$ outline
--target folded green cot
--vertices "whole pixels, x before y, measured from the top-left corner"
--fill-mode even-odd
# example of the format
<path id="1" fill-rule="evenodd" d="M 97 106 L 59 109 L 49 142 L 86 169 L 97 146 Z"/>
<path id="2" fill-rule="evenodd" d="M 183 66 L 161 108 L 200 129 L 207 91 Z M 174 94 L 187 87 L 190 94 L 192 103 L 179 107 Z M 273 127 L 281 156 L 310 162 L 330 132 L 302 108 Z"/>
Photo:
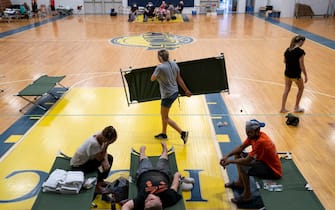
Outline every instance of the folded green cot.
<path id="1" fill-rule="evenodd" d="M 139 158 L 139 153 L 132 149 L 131 153 L 130 166 L 130 175 L 131 181 L 129 184 L 129 196 L 128 194 L 129 199 L 132 199 L 136 197 L 137 193 L 137 186 L 135 182 L 136 172 L 139 167 L 140 157 Z M 178 171 L 178 170 L 175 153 L 173 148 L 169 150 L 169 154 L 168 154 L 170 170 L 172 175 L 176 172 Z M 186 210 L 185 206 L 184 201 L 182 198 L 178 203 L 171 207 L 166 208 L 166 210 Z M 159 156 L 149 156 L 148 158 L 150 159 L 154 166 L 159 158 Z M 182 195 L 182 190 L 179 186 L 178 193 Z M 171 179 L 173 178 L 172 176 Z"/>
<path id="2" fill-rule="evenodd" d="M 32 210 L 62 210 L 60 209 L 67 210 L 88 210 L 91 208 L 91 204 L 94 196 L 95 188 L 93 188 L 86 190 L 81 190 L 79 194 L 60 194 L 52 192 L 43 192 L 41 188 L 33 205 Z M 70 159 L 65 157 L 56 157 L 56 159 L 54 162 L 49 174 L 56 169 L 71 170 Z M 96 173 L 85 174 L 85 178 L 98 176 Z"/>

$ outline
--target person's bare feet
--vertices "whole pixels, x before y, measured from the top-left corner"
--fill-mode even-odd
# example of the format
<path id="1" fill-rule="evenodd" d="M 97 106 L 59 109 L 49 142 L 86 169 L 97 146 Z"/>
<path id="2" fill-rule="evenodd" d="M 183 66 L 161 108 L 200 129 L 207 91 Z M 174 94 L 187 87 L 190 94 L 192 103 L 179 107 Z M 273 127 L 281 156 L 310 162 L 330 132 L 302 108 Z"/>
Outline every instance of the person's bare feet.
<path id="1" fill-rule="evenodd" d="M 281 109 L 280 112 L 281 113 L 286 113 L 290 111 L 288 110 L 284 108 L 285 109 Z"/>
<path id="2" fill-rule="evenodd" d="M 236 204 L 243 204 L 248 203 L 252 201 L 252 197 L 248 199 L 246 199 L 241 196 L 241 197 L 232 198 L 231 201 L 232 202 Z"/>
<path id="3" fill-rule="evenodd" d="M 167 147 L 165 142 L 161 142 L 162 147 L 162 151 L 167 152 Z"/>
<path id="4" fill-rule="evenodd" d="M 95 191 L 97 194 L 103 194 L 107 193 L 107 191 L 105 187 L 103 186 L 102 182 L 98 182 L 96 186 Z"/>
<path id="5" fill-rule="evenodd" d="M 144 153 L 146 149 L 146 146 L 141 146 L 140 149 L 140 153 Z"/>

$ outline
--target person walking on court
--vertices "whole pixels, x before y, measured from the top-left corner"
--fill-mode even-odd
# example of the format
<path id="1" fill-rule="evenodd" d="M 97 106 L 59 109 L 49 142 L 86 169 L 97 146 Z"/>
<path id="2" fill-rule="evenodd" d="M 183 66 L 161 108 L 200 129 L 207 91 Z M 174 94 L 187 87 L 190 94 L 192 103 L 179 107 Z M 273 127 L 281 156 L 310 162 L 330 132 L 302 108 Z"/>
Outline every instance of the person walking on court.
<path id="1" fill-rule="evenodd" d="M 160 88 L 161 100 L 161 112 L 162 128 L 162 132 L 154 137 L 157 139 L 167 139 L 167 125 L 169 125 L 177 131 L 181 136 L 182 141 L 186 144 L 188 137 L 188 131 L 183 131 L 169 116 L 169 112 L 173 102 L 177 99 L 178 95 L 178 83 L 185 93 L 189 98 L 192 94 L 191 91 L 187 87 L 182 78 L 180 74 L 180 70 L 176 62 L 169 60 L 169 52 L 164 49 L 158 51 L 158 59 L 160 63 L 155 69 L 151 77 L 151 81 L 157 80 L 159 84 Z"/>
<path id="2" fill-rule="evenodd" d="M 249 177 L 254 176 L 263 179 L 278 179 L 282 177 L 282 166 L 279 158 L 277 152 L 276 148 L 274 144 L 268 135 L 260 130 L 260 128 L 265 126 L 265 123 L 259 121 L 255 119 L 253 119 L 246 122 L 246 127 L 245 127 L 247 138 L 244 142 L 235 148 L 227 154 L 223 155 L 220 161 L 220 165 L 226 168 L 230 164 L 236 164 L 238 171 L 238 180 L 225 184 L 225 188 L 238 189 L 244 190 L 243 191 L 240 197 L 232 198 L 231 201 L 236 204 L 246 203 L 252 201 L 252 196 L 250 188 L 250 182 Z M 252 150 L 248 153 L 244 151 L 248 146 L 252 146 Z M 234 159 L 228 159 L 232 156 L 234 156 Z"/>
<path id="3" fill-rule="evenodd" d="M 104 181 L 108 176 L 113 163 L 113 156 L 107 153 L 108 146 L 116 141 L 117 137 L 117 132 L 113 126 L 106 126 L 102 131 L 95 134 L 89 137 L 77 150 L 71 159 L 70 164 L 73 170 L 77 170 L 82 171 L 85 173 L 97 172 L 98 173 L 96 189 L 96 193 L 104 193 L 106 184 Z"/>
<path id="4" fill-rule="evenodd" d="M 305 37 L 300 35 L 296 35 L 298 36 L 293 37 L 290 44 L 289 48 L 287 48 L 284 54 L 285 70 L 285 87 L 284 92 L 282 96 L 282 103 L 280 112 L 285 113 L 290 111 L 286 109 L 286 101 L 292 85 L 292 82 L 295 82 L 298 88 L 298 92 L 296 97 L 296 101 L 294 109 L 294 112 L 304 112 L 304 109 L 299 106 L 300 102 L 304 89 L 304 82 L 306 83 L 308 81 L 306 69 L 304 64 L 304 60 L 305 52 L 301 47 L 305 41 Z M 304 75 L 304 81 L 301 76 L 301 71 Z"/>

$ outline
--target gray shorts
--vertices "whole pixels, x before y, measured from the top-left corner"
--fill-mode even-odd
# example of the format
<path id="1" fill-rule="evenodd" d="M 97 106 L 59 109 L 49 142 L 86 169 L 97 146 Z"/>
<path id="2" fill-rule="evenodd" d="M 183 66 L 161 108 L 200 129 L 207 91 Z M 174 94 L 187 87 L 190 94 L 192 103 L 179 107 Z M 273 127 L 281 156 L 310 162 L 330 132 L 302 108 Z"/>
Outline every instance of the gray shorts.
<path id="1" fill-rule="evenodd" d="M 171 172 L 170 173 L 169 162 L 168 160 L 163 158 L 159 158 L 157 162 L 155 167 L 153 166 L 151 162 L 148 158 L 145 158 L 140 161 L 140 165 L 136 173 L 136 177 L 138 177 L 143 173 L 152 170 L 156 170 L 161 172 L 167 175 L 168 176 L 170 176 Z"/>

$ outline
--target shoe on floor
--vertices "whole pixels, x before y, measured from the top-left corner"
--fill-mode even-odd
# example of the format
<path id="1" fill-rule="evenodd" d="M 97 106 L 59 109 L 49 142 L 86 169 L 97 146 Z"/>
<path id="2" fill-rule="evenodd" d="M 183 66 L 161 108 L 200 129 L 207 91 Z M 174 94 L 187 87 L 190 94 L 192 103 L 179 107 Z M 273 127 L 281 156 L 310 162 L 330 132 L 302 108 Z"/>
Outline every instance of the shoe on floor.
<path id="1" fill-rule="evenodd" d="M 248 203 L 252 201 L 252 198 L 246 200 L 241 197 L 235 197 L 237 198 L 232 198 L 231 201 L 232 203 L 237 204 L 243 204 Z"/>
<path id="2" fill-rule="evenodd" d="M 161 133 L 154 136 L 156 139 L 167 139 L 167 135 L 163 133 Z"/>
<path id="3" fill-rule="evenodd" d="M 181 134 L 181 139 L 183 140 L 184 144 L 186 144 L 188 139 L 188 136 L 189 132 L 187 131 L 182 131 Z"/>
<path id="4" fill-rule="evenodd" d="M 111 196 L 113 195 L 109 194 L 102 194 L 101 199 L 102 200 L 106 202 L 110 202 L 109 203 L 112 201 L 112 197 Z"/>

